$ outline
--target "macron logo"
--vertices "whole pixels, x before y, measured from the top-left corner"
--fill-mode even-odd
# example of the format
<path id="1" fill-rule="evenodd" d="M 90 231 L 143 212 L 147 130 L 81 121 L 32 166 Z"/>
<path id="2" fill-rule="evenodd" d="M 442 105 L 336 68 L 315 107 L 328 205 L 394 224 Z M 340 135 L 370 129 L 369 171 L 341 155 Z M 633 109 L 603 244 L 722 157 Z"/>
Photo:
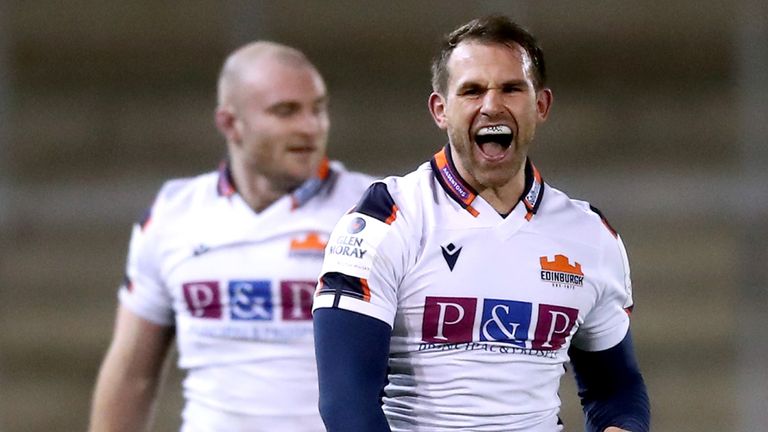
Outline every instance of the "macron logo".
<path id="1" fill-rule="evenodd" d="M 462 248 L 460 247 L 457 248 L 453 243 L 449 243 L 449 244 L 445 246 L 441 246 L 443 256 L 451 272 L 452 271 L 456 263 Z"/>

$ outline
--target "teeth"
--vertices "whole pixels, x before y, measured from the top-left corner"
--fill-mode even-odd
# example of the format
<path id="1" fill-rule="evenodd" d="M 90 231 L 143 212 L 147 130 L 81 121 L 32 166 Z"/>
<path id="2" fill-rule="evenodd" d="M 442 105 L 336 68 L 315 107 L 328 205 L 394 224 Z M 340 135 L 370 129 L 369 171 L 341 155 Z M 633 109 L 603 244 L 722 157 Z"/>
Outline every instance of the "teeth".
<path id="1" fill-rule="evenodd" d="M 507 134 L 512 134 L 511 128 L 505 125 L 495 125 L 493 126 L 489 126 L 481 128 L 477 133 L 477 135 L 488 135 Z"/>

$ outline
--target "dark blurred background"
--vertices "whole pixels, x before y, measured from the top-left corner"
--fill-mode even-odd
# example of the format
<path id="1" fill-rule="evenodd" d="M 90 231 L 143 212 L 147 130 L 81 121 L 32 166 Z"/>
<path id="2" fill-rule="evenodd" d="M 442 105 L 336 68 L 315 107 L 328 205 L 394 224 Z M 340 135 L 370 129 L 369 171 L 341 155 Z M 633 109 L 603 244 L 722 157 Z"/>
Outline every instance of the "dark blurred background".
<path id="1" fill-rule="evenodd" d="M 546 53 L 555 101 L 549 122 L 540 130 L 532 157 L 549 183 L 600 208 L 625 238 L 632 265 L 636 304 L 633 325 L 637 351 L 651 394 L 656 431 L 764 431 L 768 422 L 768 295 L 768 149 L 768 8 L 762 0 L 668 0 L 663 2 L 551 1 L 227 1 L 73 0 L 61 2 L 4 0 L 0 5 L 0 345 L 0 432 L 81 431 L 86 428 L 92 385 L 110 337 L 130 229 L 167 177 L 188 176 L 213 169 L 225 151 L 212 122 L 217 71 L 228 51 L 255 38 L 273 39 L 303 49 L 325 75 L 331 93 L 332 129 L 329 153 L 354 169 L 382 175 L 406 173 L 431 156 L 446 140 L 428 115 L 429 62 L 441 35 L 475 16 L 496 12 L 508 14 L 531 29 L 540 39 Z M 179 375 L 171 363 L 157 414 L 157 431 L 172 431 L 179 426 Z M 572 376 L 563 378 L 563 416 L 569 431 L 583 430 Z"/>

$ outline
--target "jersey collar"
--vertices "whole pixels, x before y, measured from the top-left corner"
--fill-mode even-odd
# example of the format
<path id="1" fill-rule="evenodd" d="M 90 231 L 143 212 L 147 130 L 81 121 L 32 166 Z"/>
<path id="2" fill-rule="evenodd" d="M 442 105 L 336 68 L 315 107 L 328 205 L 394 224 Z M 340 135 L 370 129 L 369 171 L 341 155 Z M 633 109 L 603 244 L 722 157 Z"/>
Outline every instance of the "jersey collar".
<path id="1" fill-rule="evenodd" d="M 229 159 L 226 159 L 219 163 L 218 171 L 217 192 L 219 196 L 230 197 L 234 195 L 237 191 L 232 178 L 231 170 L 230 166 Z"/>
<path id="2" fill-rule="evenodd" d="M 299 208 L 307 202 L 318 193 L 323 186 L 334 176 L 328 159 L 326 156 L 321 162 L 315 175 L 307 180 L 291 193 L 291 204 L 292 210 Z M 219 196 L 230 197 L 237 193 L 237 190 L 232 177 L 230 164 L 227 158 L 219 164 L 218 173 L 217 192 Z"/>
<path id="3" fill-rule="evenodd" d="M 480 214 L 472 205 L 478 193 L 461 177 L 453 161 L 449 145 L 447 145 L 434 155 L 430 162 L 435 176 L 438 182 L 449 196 L 471 214 L 476 217 Z M 537 212 L 544 194 L 543 180 L 538 170 L 528 158 L 525 167 L 525 187 L 520 199 L 526 208 L 526 220 L 530 220 Z"/>

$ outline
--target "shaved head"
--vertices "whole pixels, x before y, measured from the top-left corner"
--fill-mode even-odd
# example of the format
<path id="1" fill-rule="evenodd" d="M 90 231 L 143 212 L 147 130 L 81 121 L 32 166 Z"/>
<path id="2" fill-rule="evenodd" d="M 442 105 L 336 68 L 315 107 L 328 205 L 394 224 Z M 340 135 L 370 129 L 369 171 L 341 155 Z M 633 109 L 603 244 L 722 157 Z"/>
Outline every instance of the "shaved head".
<path id="1" fill-rule="evenodd" d="M 271 64 L 277 63 L 294 68 L 306 68 L 316 71 L 314 66 L 301 51 L 285 45 L 268 41 L 256 41 L 243 46 L 232 53 L 225 61 L 219 76 L 217 93 L 219 106 L 229 103 L 236 103 L 236 96 L 246 80 L 248 71 Z"/>
<path id="2" fill-rule="evenodd" d="M 328 97 L 324 80 L 319 72 L 303 53 L 291 47 L 268 41 L 258 41 L 244 45 L 227 57 L 220 74 L 218 84 L 218 103 L 214 117 L 217 127 L 225 138 L 234 182 L 253 209 L 261 209 L 281 196 L 292 191 L 316 173 L 325 157 L 328 133 L 330 126 L 327 107 Z"/>

